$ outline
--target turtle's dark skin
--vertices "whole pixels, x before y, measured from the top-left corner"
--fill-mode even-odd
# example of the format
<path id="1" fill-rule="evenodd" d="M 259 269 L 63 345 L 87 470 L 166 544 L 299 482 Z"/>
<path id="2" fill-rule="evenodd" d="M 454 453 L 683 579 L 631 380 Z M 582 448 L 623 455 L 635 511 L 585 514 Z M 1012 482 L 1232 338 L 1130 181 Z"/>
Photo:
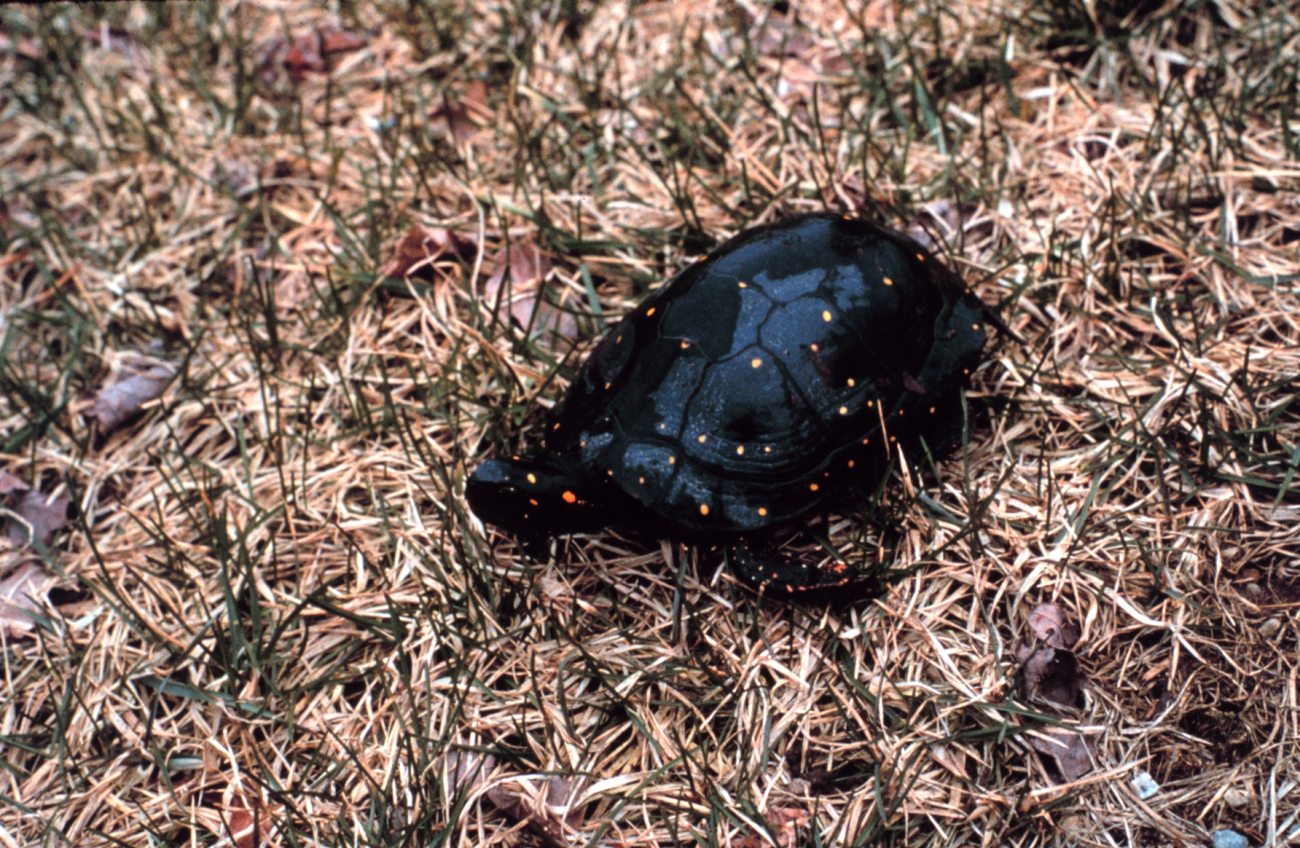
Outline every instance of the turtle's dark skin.
<path id="1" fill-rule="evenodd" d="M 548 423 L 542 449 L 527 456 L 485 461 L 469 478 L 465 492 L 477 517 L 527 539 L 620 526 L 642 529 L 664 538 L 724 546 L 737 577 L 753 588 L 775 598 L 831 598 L 879 594 L 879 584 L 838 563 L 825 568 L 774 553 L 758 554 L 751 542 L 845 500 L 847 492 L 876 487 L 901 447 L 912 457 L 923 438 L 933 454 L 955 444 L 962 427 L 960 391 L 979 362 L 985 338 L 985 307 L 951 271 L 915 241 L 892 230 L 833 214 L 812 214 L 744 231 L 680 273 L 677 278 L 616 325 L 593 351 Z"/>

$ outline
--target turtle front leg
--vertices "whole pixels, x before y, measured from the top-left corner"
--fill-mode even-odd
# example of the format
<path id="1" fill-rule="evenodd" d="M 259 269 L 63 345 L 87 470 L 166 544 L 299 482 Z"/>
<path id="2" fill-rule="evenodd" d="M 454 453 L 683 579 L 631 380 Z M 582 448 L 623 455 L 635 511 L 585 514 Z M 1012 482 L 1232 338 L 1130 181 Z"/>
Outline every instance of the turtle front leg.
<path id="1" fill-rule="evenodd" d="M 748 540 L 742 537 L 725 548 L 728 560 L 736 577 L 756 592 L 769 598 L 802 602 L 854 602 L 884 596 L 885 590 L 878 579 L 866 576 L 841 562 L 832 562 L 824 566 L 784 555 L 774 550 L 755 551 Z"/>

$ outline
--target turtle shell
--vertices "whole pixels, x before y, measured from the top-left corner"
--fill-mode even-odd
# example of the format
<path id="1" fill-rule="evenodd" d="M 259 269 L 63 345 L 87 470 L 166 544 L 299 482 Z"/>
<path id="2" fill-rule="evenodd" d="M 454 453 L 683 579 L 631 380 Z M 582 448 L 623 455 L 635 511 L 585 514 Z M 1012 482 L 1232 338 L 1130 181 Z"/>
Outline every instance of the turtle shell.
<path id="1" fill-rule="evenodd" d="M 746 532 L 806 515 L 849 487 L 872 487 L 885 474 L 892 456 L 924 438 L 935 451 L 961 427 L 960 389 L 979 361 L 985 336 L 982 304 L 949 269 L 908 236 L 860 220 L 815 213 L 744 231 L 692 265 L 613 328 L 592 352 L 551 421 L 545 446 L 592 492 L 612 484 L 643 507 L 662 532 Z"/>

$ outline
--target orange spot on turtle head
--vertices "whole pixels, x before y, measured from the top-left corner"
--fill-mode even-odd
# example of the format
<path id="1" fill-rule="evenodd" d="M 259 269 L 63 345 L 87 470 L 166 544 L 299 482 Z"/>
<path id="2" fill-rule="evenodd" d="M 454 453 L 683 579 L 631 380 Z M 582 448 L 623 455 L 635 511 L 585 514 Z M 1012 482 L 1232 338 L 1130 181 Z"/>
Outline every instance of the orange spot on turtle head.
<path id="1" fill-rule="evenodd" d="M 577 497 L 573 492 L 569 491 L 565 491 L 562 495 L 562 499 L 566 502 L 572 504 L 577 501 Z"/>

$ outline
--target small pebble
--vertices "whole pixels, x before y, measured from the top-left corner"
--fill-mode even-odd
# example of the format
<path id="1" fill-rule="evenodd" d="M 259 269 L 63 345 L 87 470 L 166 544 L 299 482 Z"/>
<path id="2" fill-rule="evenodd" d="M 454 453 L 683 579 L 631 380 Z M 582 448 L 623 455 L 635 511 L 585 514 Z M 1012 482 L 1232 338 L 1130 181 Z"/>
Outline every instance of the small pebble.
<path id="1" fill-rule="evenodd" d="M 1226 791 L 1223 796 L 1223 800 L 1230 806 L 1236 808 L 1242 807 L 1249 803 L 1250 797 L 1249 793 L 1244 790 L 1238 788 L 1234 788 Z"/>
<path id="2" fill-rule="evenodd" d="M 1141 772 L 1130 782 L 1140 799 L 1145 800 L 1156 794 L 1159 790 L 1159 786 L 1147 772 Z"/>
<path id="3" fill-rule="evenodd" d="M 1217 831 L 1212 835 L 1212 840 L 1213 848 L 1250 848 L 1250 844 L 1246 837 L 1232 830 L 1225 829 Z"/>
<path id="4" fill-rule="evenodd" d="M 1259 627 L 1259 632 L 1262 637 L 1266 639 L 1271 639 L 1279 632 L 1281 625 L 1279 619 L 1274 617 L 1266 620 Z"/>
<path id="5" fill-rule="evenodd" d="M 1250 599 L 1258 598 L 1262 593 L 1262 587 L 1257 583 L 1252 582 L 1245 585 L 1245 593 Z"/>

